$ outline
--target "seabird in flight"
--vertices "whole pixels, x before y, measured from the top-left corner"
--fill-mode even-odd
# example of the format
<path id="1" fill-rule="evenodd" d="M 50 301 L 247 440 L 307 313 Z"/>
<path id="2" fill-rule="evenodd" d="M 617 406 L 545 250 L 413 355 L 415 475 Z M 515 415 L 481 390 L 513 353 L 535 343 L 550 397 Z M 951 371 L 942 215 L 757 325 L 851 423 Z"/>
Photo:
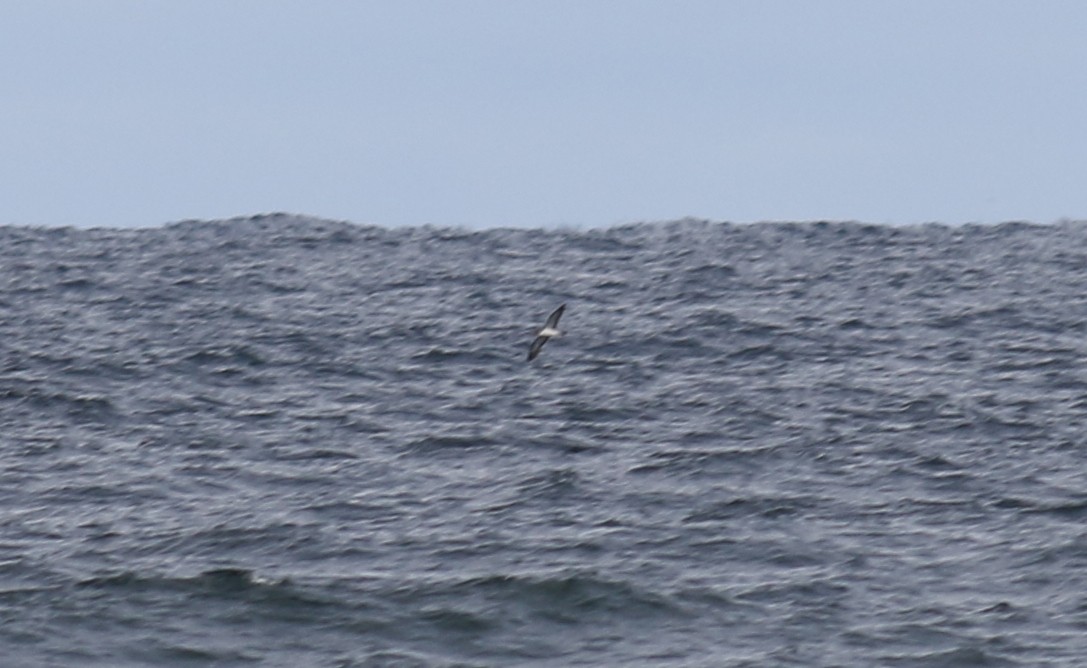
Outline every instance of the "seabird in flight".
<path id="1" fill-rule="evenodd" d="M 537 336 L 532 343 L 528 355 L 528 361 L 531 361 L 537 357 L 544 344 L 553 337 L 557 337 L 562 334 L 557 328 L 559 320 L 563 313 L 566 305 L 562 304 L 549 316 L 543 328 L 538 331 Z"/>

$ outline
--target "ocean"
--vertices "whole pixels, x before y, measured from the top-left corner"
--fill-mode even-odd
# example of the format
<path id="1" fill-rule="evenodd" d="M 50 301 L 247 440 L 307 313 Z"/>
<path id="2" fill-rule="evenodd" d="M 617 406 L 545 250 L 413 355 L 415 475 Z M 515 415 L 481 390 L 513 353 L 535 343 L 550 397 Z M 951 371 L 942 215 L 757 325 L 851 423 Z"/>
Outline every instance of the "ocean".
<path id="1" fill-rule="evenodd" d="M 172 666 L 904 666 L 1084 666 L 1087 654 L 1087 223 L 887 226 L 844 223 L 731 224 L 692 220 L 585 230 L 385 228 L 275 214 L 134 229 L 0 227 L 0 659 L 3 668 Z M 525 359 L 535 331 L 563 303 L 562 330 L 531 363 Z"/>

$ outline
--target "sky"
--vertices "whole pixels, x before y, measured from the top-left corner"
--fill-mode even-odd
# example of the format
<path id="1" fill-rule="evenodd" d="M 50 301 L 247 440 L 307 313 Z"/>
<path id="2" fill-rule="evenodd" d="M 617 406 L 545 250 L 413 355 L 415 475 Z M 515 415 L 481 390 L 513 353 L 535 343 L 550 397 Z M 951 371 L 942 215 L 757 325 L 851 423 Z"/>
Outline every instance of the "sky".
<path id="1" fill-rule="evenodd" d="M 1087 220 L 1087 3 L 1078 0 L 218 0 L 0 0 L 0 226 L 150 227 L 176 221 L 287 212 L 382 226 L 591 227 L 692 217 L 731 222 L 839 220 L 897 224 Z"/>

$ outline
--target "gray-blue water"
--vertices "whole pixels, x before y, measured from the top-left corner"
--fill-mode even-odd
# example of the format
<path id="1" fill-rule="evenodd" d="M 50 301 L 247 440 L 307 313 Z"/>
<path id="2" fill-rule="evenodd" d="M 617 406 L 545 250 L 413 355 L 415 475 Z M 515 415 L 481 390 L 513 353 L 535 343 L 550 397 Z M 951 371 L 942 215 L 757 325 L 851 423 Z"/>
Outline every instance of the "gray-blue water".
<path id="1" fill-rule="evenodd" d="M 4 667 L 83 666 L 1083 666 L 1087 657 L 1087 224 L 887 227 L 852 224 L 716 224 L 688 221 L 590 231 L 383 229 L 279 215 L 136 230 L 0 228 L 0 661 Z M 564 332 L 531 364 L 524 359 L 536 328 L 562 302 Z"/>

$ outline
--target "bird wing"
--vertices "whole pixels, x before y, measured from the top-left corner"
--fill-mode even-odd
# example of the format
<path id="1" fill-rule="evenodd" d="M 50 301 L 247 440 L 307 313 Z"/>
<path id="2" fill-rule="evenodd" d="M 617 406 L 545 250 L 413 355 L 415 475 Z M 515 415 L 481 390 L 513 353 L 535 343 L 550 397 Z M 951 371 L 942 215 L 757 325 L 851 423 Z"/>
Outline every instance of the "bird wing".
<path id="1" fill-rule="evenodd" d="M 537 357 L 544 344 L 548 341 L 549 337 L 543 336 L 537 336 L 531 344 L 528 356 L 528 361 L 531 361 Z"/>
<path id="2" fill-rule="evenodd" d="M 562 304 L 549 316 L 546 322 L 545 328 L 557 329 L 558 323 L 565 309 L 565 304 Z"/>

